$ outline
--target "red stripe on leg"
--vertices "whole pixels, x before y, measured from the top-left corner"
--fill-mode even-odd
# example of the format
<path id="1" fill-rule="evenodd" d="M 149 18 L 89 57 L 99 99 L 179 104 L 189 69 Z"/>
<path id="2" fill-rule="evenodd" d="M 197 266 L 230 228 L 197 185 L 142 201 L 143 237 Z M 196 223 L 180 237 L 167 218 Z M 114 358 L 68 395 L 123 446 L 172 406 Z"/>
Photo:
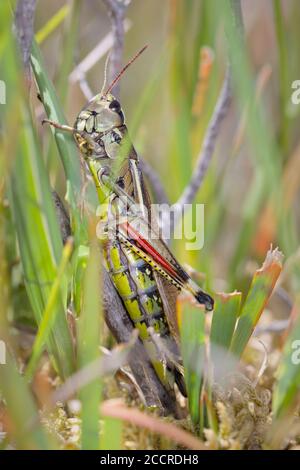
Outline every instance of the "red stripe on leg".
<path id="1" fill-rule="evenodd" d="M 145 253 L 150 255 L 156 263 L 160 265 L 161 267 L 165 269 L 168 274 L 178 279 L 178 274 L 170 264 L 156 251 L 154 247 L 135 230 L 127 221 L 119 225 L 132 237 L 132 238 L 138 242 L 140 246 L 144 249 Z"/>

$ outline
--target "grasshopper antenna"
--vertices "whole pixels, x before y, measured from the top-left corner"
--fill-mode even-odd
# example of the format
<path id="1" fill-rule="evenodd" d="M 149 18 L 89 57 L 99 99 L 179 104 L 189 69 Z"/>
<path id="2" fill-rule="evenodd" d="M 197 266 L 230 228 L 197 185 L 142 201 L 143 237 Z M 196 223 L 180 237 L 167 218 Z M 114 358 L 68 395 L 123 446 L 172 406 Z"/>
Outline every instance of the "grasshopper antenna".
<path id="1" fill-rule="evenodd" d="M 149 45 L 146 45 L 124 66 L 115 78 L 106 90 L 102 96 L 106 96 L 113 88 L 119 80 L 130 65 L 145 51 L 148 46 Z"/>
<path id="2" fill-rule="evenodd" d="M 109 61 L 110 59 L 111 51 L 109 51 L 105 61 L 104 72 L 104 78 L 103 83 L 100 94 L 101 96 L 105 95 L 104 91 L 106 86 L 107 78 L 107 74 Z"/>

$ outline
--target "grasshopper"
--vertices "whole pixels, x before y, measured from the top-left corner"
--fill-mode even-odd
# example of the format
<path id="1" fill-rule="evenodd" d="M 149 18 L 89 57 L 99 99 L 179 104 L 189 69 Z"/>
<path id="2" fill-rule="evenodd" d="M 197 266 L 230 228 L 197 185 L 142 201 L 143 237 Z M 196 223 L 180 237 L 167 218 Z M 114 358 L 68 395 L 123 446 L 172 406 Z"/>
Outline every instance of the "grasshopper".
<path id="1" fill-rule="evenodd" d="M 176 316 L 176 299 L 178 292 L 183 290 L 191 293 L 198 303 L 204 305 L 207 311 L 212 311 L 214 303 L 213 299 L 194 282 L 173 255 L 160 235 L 155 217 L 151 209 L 150 200 L 139 165 L 138 155 L 129 139 L 123 111 L 119 102 L 110 92 L 129 65 L 144 51 L 144 47 L 121 71 L 106 90 L 94 96 L 80 112 L 73 127 L 59 124 L 49 120 L 43 120 L 59 130 L 72 133 L 95 184 L 101 208 L 102 242 L 105 266 L 114 285 L 133 324 L 137 329 L 157 375 L 167 390 L 171 390 L 176 382 L 181 392 L 185 394 L 183 375 L 178 349 L 178 338 Z M 158 341 L 154 341 L 153 329 L 163 347 L 159 347 Z"/>

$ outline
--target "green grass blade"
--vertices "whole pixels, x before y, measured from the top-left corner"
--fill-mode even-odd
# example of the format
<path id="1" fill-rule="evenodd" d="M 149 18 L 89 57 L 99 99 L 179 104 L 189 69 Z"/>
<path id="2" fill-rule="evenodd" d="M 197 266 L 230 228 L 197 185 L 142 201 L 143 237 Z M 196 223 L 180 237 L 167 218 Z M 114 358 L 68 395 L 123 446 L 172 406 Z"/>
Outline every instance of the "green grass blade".
<path id="1" fill-rule="evenodd" d="M 79 368 L 83 367 L 97 359 L 99 356 L 100 324 L 101 317 L 100 292 L 99 292 L 101 283 L 100 278 L 100 265 L 99 246 L 95 241 L 91 248 L 90 255 L 86 270 L 84 282 L 83 307 L 79 320 L 78 331 L 78 352 Z M 99 449 L 100 443 L 99 430 L 101 387 L 100 379 L 94 381 L 87 385 L 81 390 L 79 395 L 82 403 L 82 449 Z"/>
<path id="2" fill-rule="evenodd" d="M 241 299 L 241 292 L 234 292 L 229 294 L 218 294 L 215 298 L 215 303 L 210 334 L 210 339 L 211 343 L 228 350 L 230 346 L 234 330 L 240 307 Z"/>
<path id="3" fill-rule="evenodd" d="M 288 338 L 284 348 L 283 356 L 280 363 L 277 375 L 277 382 L 274 389 L 272 409 L 276 418 L 282 417 L 285 413 L 293 411 L 293 406 L 295 406 L 297 397 L 299 396 L 300 384 L 300 321 L 299 318 Z"/>
<path id="4" fill-rule="evenodd" d="M 277 249 L 268 251 L 264 264 L 261 269 L 257 270 L 253 277 L 251 285 L 245 302 L 243 306 L 236 330 L 233 336 L 231 347 L 231 352 L 240 358 L 254 329 L 268 301 L 281 271 L 283 255 Z"/>
<path id="5" fill-rule="evenodd" d="M 24 107 L 16 159 L 13 169 L 10 184 L 10 201 L 13 212 L 26 288 L 33 310 L 37 324 L 41 323 L 44 310 L 48 300 L 52 285 L 57 275 L 57 267 L 60 261 L 62 253 L 62 243 L 58 223 L 52 201 L 49 183 L 34 131 L 32 122 L 28 110 Z M 65 313 L 66 309 L 67 292 L 65 288 L 59 302 L 55 323 L 49 336 L 48 351 L 54 358 L 57 369 L 62 377 L 68 376 L 73 371 L 73 353 L 72 344 Z"/>
<path id="6" fill-rule="evenodd" d="M 212 378 L 212 383 L 216 382 L 220 383 L 227 374 L 234 369 L 237 361 L 229 352 L 232 339 L 236 325 L 239 313 L 242 295 L 240 292 L 234 292 L 229 294 L 221 293 L 215 296 L 215 304 L 210 333 L 210 358 L 212 366 L 211 374 Z"/>
<path id="7" fill-rule="evenodd" d="M 75 247 L 87 241 L 87 232 L 86 221 L 82 219 L 78 208 L 81 202 L 81 176 L 79 152 L 75 143 L 74 137 L 70 134 L 51 128 L 65 172 L 66 178 L 67 193 L 66 197 L 71 207 L 72 221 Z M 61 108 L 53 85 L 46 72 L 40 50 L 36 42 L 33 42 L 31 60 L 32 66 L 41 96 L 48 118 L 65 125 L 67 121 Z M 95 207 L 97 203 L 96 193 L 93 185 L 89 185 L 86 196 L 90 203 Z"/>
<path id="8" fill-rule="evenodd" d="M 65 19 L 68 14 L 70 10 L 70 5 L 66 4 L 57 11 L 46 23 L 40 30 L 36 33 L 35 38 L 38 44 L 40 44 L 47 39 L 47 37 L 51 35 Z"/>
<path id="9" fill-rule="evenodd" d="M 43 315 L 34 344 L 31 358 L 27 367 L 26 372 L 27 378 L 31 379 L 43 350 L 44 345 L 46 344 L 51 330 L 55 322 L 58 311 L 57 304 L 58 297 L 60 296 L 60 287 L 64 280 L 65 273 L 72 250 L 72 242 L 68 240 L 64 247 L 61 262 L 54 282 L 51 288 L 46 306 Z"/>
<path id="10" fill-rule="evenodd" d="M 101 450 L 122 450 L 122 435 L 123 421 L 114 418 L 106 417 L 103 420 L 103 428 L 101 438 Z"/>
<path id="11" fill-rule="evenodd" d="M 288 138 L 288 125 L 287 106 L 290 98 L 289 94 L 290 84 L 288 80 L 288 73 L 289 63 L 287 60 L 287 56 L 288 46 L 286 42 L 285 21 L 285 16 L 283 10 L 282 5 L 280 0 L 273 0 L 273 5 L 275 29 L 276 35 L 279 59 L 278 69 L 279 77 L 280 101 L 280 124 L 279 143 L 284 155 L 287 150 Z"/>
<path id="12" fill-rule="evenodd" d="M 51 81 L 49 78 L 44 66 L 42 56 L 38 45 L 34 41 L 32 48 L 32 52 L 31 61 L 33 70 L 38 86 L 39 90 L 48 118 L 65 125 L 67 122 L 59 103 L 55 90 Z M 64 168 L 67 180 L 70 182 L 72 190 L 70 200 L 71 206 L 75 206 L 75 202 L 79 196 L 81 184 L 80 171 L 80 164 L 78 151 L 73 136 L 67 133 L 59 132 L 56 130 L 52 129 Z"/>
<path id="13" fill-rule="evenodd" d="M 192 419 L 195 424 L 198 424 L 200 419 L 200 396 L 203 377 L 205 356 L 205 318 L 204 311 L 197 306 L 183 300 L 180 304 L 180 319 L 181 351 L 183 360 L 185 375 L 185 379 L 188 396 L 189 408 Z"/>
<path id="14" fill-rule="evenodd" d="M 83 292 L 84 288 L 83 284 L 84 274 L 86 270 L 87 263 L 89 256 L 89 247 L 84 245 L 80 245 L 76 250 L 72 258 L 72 270 L 73 274 L 72 281 L 72 301 L 74 306 L 74 310 L 77 315 L 79 315 L 82 309 Z"/>

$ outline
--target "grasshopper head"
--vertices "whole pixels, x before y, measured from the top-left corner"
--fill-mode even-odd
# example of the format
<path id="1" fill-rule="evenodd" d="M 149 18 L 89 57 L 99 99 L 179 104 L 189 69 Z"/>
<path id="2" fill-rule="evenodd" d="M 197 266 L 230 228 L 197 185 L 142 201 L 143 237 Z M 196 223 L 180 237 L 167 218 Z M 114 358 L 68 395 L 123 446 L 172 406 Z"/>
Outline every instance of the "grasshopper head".
<path id="1" fill-rule="evenodd" d="M 103 96 L 99 94 L 93 97 L 88 103 L 86 107 L 79 113 L 74 126 L 78 131 L 84 131 L 93 138 L 97 137 L 97 135 L 108 132 L 123 125 L 124 123 L 124 116 L 120 104 L 111 93 Z"/>
<path id="2" fill-rule="evenodd" d="M 126 157 L 126 151 L 120 156 L 120 148 L 126 139 L 126 128 L 124 125 L 124 115 L 119 102 L 111 93 L 112 89 L 120 79 L 125 71 L 148 46 L 144 46 L 123 68 L 111 83 L 105 91 L 105 79 L 101 93 L 94 96 L 80 112 L 74 124 L 74 128 L 79 133 L 73 132 L 81 152 L 86 160 L 88 159 L 90 168 L 92 164 L 98 167 L 111 167 L 113 161 L 118 160 L 120 165 Z"/>
<path id="3" fill-rule="evenodd" d="M 124 124 L 124 116 L 120 104 L 111 93 L 103 95 L 99 94 L 95 96 L 89 101 L 87 105 L 79 114 L 73 127 L 79 131 L 75 136 L 81 152 L 86 159 L 97 161 L 97 165 L 109 167 L 113 161 L 119 157 L 120 146 L 124 134 L 121 129 Z"/>
<path id="4" fill-rule="evenodd" d="M 75 131 L 74 136 L 80 149 L 80 151 L 88 165 L 90 171 L 95 175 L 104 169 L 110 174 L 117 173 L 126 155 L 121 156 L 120 148 L 124 140 L 124 116 L 120 104 L 111 93 L 104 94 L 106 95 L 98 94 L 92 98 L 79 114 L 75 122 L 74 127 L 78 131 L 78 135 Z"/>

